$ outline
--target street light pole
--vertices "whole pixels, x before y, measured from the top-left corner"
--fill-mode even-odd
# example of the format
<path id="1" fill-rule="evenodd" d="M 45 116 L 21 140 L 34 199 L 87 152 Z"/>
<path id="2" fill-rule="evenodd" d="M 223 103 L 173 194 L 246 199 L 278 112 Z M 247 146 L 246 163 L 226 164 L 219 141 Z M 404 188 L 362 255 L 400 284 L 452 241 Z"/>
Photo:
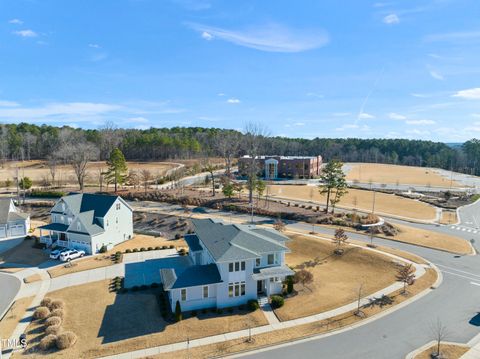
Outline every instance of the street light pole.
<path id="1" fill-rule="evenodd" d="M 377 191 L 373 190 L 373 199 L 372 210 L 372 214 L 374 214 L 375 208 L 376 192 Z"/>

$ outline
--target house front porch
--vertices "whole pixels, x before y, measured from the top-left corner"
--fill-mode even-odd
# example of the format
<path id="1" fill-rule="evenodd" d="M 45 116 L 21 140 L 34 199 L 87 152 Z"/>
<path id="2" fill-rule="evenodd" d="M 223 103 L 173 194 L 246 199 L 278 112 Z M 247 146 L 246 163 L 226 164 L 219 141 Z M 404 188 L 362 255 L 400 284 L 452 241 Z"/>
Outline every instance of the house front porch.
<path id="1" fill-rule="evenodd" d="M 279 266 L 260 268 L 255 269 L 252 278 L 257 281 L 257 293 L 260 297 L 261 295 L 268 296 L 282 293 L 283 286 L 283 282 L 287 276 L 293 275 L 294 273 L 291 269 L 284 265 L 283 266 Z"/>
<path id="2" fill-rule="evenodd" d="M 69 242 L 66 233 L 68 226 L 63 224 L 57 223 L 51 223 L 46 225 L 39 227 L 38 228 L 40 232 L 40 243 L 45 243 L 47 247 L 52 247 L 53 245 L 58 246 L 65 247 L 69 247 Z"/>

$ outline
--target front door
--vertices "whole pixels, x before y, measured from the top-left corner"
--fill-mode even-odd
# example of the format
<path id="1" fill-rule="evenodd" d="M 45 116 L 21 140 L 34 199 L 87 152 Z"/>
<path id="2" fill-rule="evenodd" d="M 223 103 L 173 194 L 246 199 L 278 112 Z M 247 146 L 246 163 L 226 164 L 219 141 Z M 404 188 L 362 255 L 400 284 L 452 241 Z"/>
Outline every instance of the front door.
<path id="1" fill-rule="evenodd" d="M 264 291 L 264 280 L 261 280 L 257 281 L 257 293 L 263 293 Z"/>

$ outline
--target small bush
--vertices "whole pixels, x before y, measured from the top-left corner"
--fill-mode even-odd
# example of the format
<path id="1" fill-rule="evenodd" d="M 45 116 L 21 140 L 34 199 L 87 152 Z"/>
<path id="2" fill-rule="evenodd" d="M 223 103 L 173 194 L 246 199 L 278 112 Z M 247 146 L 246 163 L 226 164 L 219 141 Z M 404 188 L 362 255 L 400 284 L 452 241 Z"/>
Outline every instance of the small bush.
<path id="1" fill-rule="evenodd" d="M 65 303 L 61 300 L 53 300 L 50 305 L 49 308 L 51 310 L 59 309 L 63 309 L 65 307 Z"/>
<path id="2" fill-rule="evenodd" d="M 250 311 L 254 311 L 258 309 L 259 309 L 259 304 L 257 300 L 253 299 L 252 299 L 247 302 L 247 305 Z"/>
<path id="3" fill-rule="evenodd" d="M 52 299 L 48 297 L 46 297 L 41 301 L 40 306 L 45 307 L 49 307 L 52 301 Z"/>
<path id="4" fill-rule="evenodd" d="M 282 307 L 284 304 L 284 299 L 282 296 L 276 295 L 272 295 L 271 298 L 271 304 L 274 309 Z"/>
<path id="5" fill-rule="evenodd" d="M 191 316 L 193 317 L 197 316 L 197 311 L 196 310 L 192 310 L 191 312 Z"/>
<path id="6" fill-rule="evenodd" d="M 168 246 L 164 245 L 160 248 L 163 250 L 168 249 Z"/>
<path id="7" fill-rule="evenodd" d="M 64 349 L 72 347 L 76 342 L 77 340 L 77 336 L 72 332 L 64 332 L 56 337 L 56 345 L 58 349 Z"/>
<path id="8" fill-rule="evenodd" d="M 160 250 L 163 248 L 159 246 L 157 246 L 156 245 L 155 250 Z"/>
<path id="9" fill-rule="evenodd" d="M 207 314 L 208 312 L 208 310 L 206 309 L 202 309 L 202 314 Z"/>
<path id="10" fill-rule="evenodd" d="M 51 312 L 50 317 L 60 317 L 62 320 L 64 316 L 64 312 L 63 309 L 56 309 Z"/>
<path id="11" fill-rule="evenodd" d="M 35 311 L 33 317 L 36 319 L 43 319 L 47 318 L 50 314 L 50 311 L 48 307 L 38 307 Z"/>
<path id="12" fill-rule="evenodd" d="M 185 256 L 187 253 L 187 251 L 183 248 L 181 248 L 178 252 L 181 256 Z"/>
<path id="13" fill-rule="evenodd" d="M 141 285 L 140 288 L 141 290 L 145 290 L 149 288 L 148 287 L 147 285 Z"/>
<path id="14" fill-rule="evenodd" d="M 175 237 L 173 237 L 177 240 L 182 238 L 181 234 L 179 233 L 175 234 Z"/>
<path id="15" fill-rule="evenodd" d="M 124 252 L 128 253 L 132 253 L 132 250 L 130 249 L 126 249 L 126 251 Z"/>
<path id="16" fill-rule="evenodd" d="M 210 309 L 211 313 L 216 313 L 216 308 L 212 308 Z"/>
<path id="17" fill-rule="evenodd" d="M 293 276 L 288 276 L 286 280 L 287 284 L 287 293 L 290 294 L 293 292 L 294 288 L 294 283 Z"/>
<path id="18" fill-rule="evenodd" d="M 134 286 L 130 289 L 133 291 L 137 291 L 141 288 L 138 286 Z"/>
<path id="19" fill-rule="evenodd" d="M 219 308 L 216 310 L 217 315 L 218 313 L 220 316 L 223 312 L 223 310 Z"/>
<path id="20" fill-rule="evenodd" d="M 159 284 L 157 283 L 153 283 L 149 286 L 152 288 L 158 288 L 159 286 Z"/>
<path id="21" fill-rule="evenodd" d="M 228 307 L 228 311 L 229 313 L 233 313 L 234 312 L 234 308 L 232 307 L 230 307 L 229 309 Z"/>
<path id="22" fill-rule="evenodd" d="M 107 247 L 106 245 L 102 245 L 100 249 L 99 248 L 99 253 L 106 253 L 107 251 Z"/>
<path id="23" fill-rule="evenodd" d="M 134 252 L 138 252 L 139 251 L 138 248 L 134 248 L 133 251 Z"/>
<path id="24" fill-rule="evenodd" d="M 181 308 L 180 302 L 177 300 L 175 308 L 175 321 L 179 322 L 180 321 L 183 319 Z"/>
<path id="25" fill-rule="evenodd" d="M 148 247 L 148 251 L 151 251 L 155 249 L 152 247 Z"/>
<path id="26" fill-rule="evenodd" d="M 47 326 L 57 326 L 61 324 L 63 319 L 57 316 L 50 316 L 50 317 L 46 319 L 45 324 Z"/>
<path id="27" fill-rule="evenodd" d="M 241 312 L 242 311 L 244 310 L 244 305 L 239 305 L 238 308 Z"/>
<path id="28" fill-rule="evenodd" d="M 173 245 L 169 245 L 170 250 L 171 249 L 174 249 L 176 247 Z"/>
<path id="29" fill-rule="evenodd" d="M 142 252 L 146 251 L 146 248 L 145 247 L 141 247 L 140 250 Z"/>
<path id="30" fill-rule="evenodd" d="M 49 334 L 40 340 L 39 344 L 39 348 L 42 350 L 48 350 L 52 348 L 56 345 L 57 336 L 53 334 Z"/>
<path id="31" fill-rule="evenodd" d="M 49 326 L 45 329 L 45 333 L 48 335 L 52 334 L 55 335 L 59 335 L 62 330 L 61 326 L 59 325 L 51 325 L 53 326 Z"/>

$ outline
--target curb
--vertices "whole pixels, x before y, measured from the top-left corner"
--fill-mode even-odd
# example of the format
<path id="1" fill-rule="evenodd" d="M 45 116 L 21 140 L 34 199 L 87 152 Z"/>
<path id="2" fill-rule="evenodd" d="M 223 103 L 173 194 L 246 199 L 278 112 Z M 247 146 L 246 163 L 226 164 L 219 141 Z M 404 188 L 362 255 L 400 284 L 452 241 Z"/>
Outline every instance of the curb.
<path id="1" fill-rule="evenodd" d="M 405 359 L 414 359 L 416 355 L 417 355 L 429 348 L 437 343 L 435 340 L 433 340 L 416 349 L 409 353 L 405 356 Z M 441 345 L 453 345 L 465 347 L 471 347 L 468 345 L 463 343 L 451 342 L 443 341 L 442 340 Z"/>

